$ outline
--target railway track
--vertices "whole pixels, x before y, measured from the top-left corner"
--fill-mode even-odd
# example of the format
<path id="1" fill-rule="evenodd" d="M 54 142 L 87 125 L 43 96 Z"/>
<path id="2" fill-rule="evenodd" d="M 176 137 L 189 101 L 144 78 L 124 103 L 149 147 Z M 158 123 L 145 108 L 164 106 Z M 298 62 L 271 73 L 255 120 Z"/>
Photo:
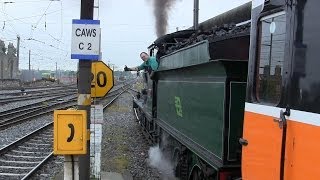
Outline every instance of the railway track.
<path id="1" fill-rule="evenodd" d="M 0 163 L 1 161 L 0 170 L 0 179 L 27 179 L 34 172 L 46 162 L 53 154 L 52 149 L 53 133 L 53 129 L 52 127 L 53 123 L 50 123 L 42 127 L 6 146 L 0 149 Z"/>
<path id="2" fill-rule="evenodd" d="M 0 129 L 2 129 L 7 128 L 11 126 L 31 119 L 39 116 L 53 112 L 53 110 L 58 108 L 61 109 L 69 108 L 70 107 L 76 105 L 76 97 L 73 98 L 65 101 L 52 103 L 49 105 L 40 106 L 36 107 L 29 107 L 29 108 L 11 112 L 7 113 L 2 113 L 1 112 L 0 117 L 7 117 L 1 120 L 0 121 Z"/>
<path id="3" fill-rule="evenodd" d="M 5 118 L 10 117 L 10 115 L 12 115 L 16 113 L 19 113 L 28 112 L 28 110 L 33 110 L 39 107 L 47 106 L 50 102 L 53 102 L 61 100 L 71 95 L 62 95 L 60 96 L 56 96 L 36 103 L 29 104 L 15 108 L 9 109 L 10 110 L 1 111 L 0 114 L 0 119 L 4 119 Z"/>
<path id="4" fill-rule="evenodd" d="M 76 105 L 77 96 L 74 97 L 67 100 L 57 102 L 55 101 L 42 103 L 38 103 L 17 108 L 6 111 L 0 113 L 0 129 L 4 129 L 19 123 L 26 121 L 31 120 L 36 117 L 38 117 L 45 114 L 52 113 L 54 109 L 65 109 Z M 118 91 L 126 89 L 131 84 L 122 84 L 124 85 L 120 86 L 109 93 L 105 98 L 101 98 L 97 99 L 98 103 L 102 102 L 106 98 L 107 98 L 119 95 Z"/>
<path id="5" fill-rule="evenodd" d="M 46 163 L 47 163 L 53 155 L 53 146 L 52 148 L 53 140 L 53 123 L 51 122 L 27 135 L 4 147 L 0 149 L 0 179 L 28 179 Z M 106 103 L 103 107 L 104 110 L 109 106 L 122 94 L 128 90 L 128 88 L 124 86 L 116 90 L 121 92 L 116 93 L 112 99 Z M 108 96 L 105 98 L 109 98 L 112 96 Z"/>
<path id="6" fill-rule="evenodd" d="M 35 94 L 23 96 L 8 97 L 4 98 L 0 98 L 0 104 L 4 104 L 13 102 L 22 101 L 30 100 L 39 98 L 48 97 L 58 96 L 62 95 L 66 95 L 75 94 L 76 92 L 76 90 L 60 90 L 58 91 L 46 93 Z"/>
<path id="7" fill-rule="evenodd" d="M 35 107 L 44 106 L 42 105 L 47 105 L 50 101 L 66 97 L 66 95 L 60 95 L 62 96 L 58 96 L 52 97 L 50 98 L 39 102 L 26 105 L 15 108 L 0 112 L 0 119 L 6 118 L 1 114 L 8 114 L 8 115 L 20 112 L 26 111 L 30 109 L 31 110 L 35 109 Z M 108 96 L 112 96 L 116 95 L 116 92 L 119 87 L 122 87 L 118 85 L 119 86 L 115 86 L 109 93 Z"/>
<path id="8" fill-rule="evenodd" d="M 136 93 L 139 93 L 139 91 L 131 87 L 131 88 L 128 89 Z"/>
<path id="9" fill-rule="evenodd" d="M 29 89 L 24 89 L 24 88 L 12 90 L 0 90 L 0 96 L 20 96 L 22 94 L 40 94 L 44 92 L 55 91 L 64 90 L 68 90 L 77 89 L 77 87 L 75 86 L 61 86 L 59 87 L 49 87 L 45 88 Z"/>
<path id="10" fill-rule="evenodd" d="M 117 92 L 120 90 L 129 89 L 133 82 L 133 81 L 126 83 L 113 87 L 115 88 L 111 90 L 106 97 L 102 98 L 98 98 L 96 99 L 99 104 L 101 102 L 104 101 L 105 98 L 114 97 L 112 96 L 116 96 L 120 93 Z"/>
<path id="11" fill-rule="evenodd" d="M 2 90 L 0 92 L 1 95 L 4 90 L 4 92 L 13 91 L 20 91 L 21 89 L 30 90 L 30 91 L 34 90 L 36 91 L 42 89 L 40 90 L 56 89 L 61 88 L 65 88 L 76 87 L 76 84 L 70 84 L 66 85 L 62 85 L 48 86 L 37 86 L 31 87 L 27 86 L 19 87 L 9 88 L 11 87 L 7 88 L 2 88 Z"/>

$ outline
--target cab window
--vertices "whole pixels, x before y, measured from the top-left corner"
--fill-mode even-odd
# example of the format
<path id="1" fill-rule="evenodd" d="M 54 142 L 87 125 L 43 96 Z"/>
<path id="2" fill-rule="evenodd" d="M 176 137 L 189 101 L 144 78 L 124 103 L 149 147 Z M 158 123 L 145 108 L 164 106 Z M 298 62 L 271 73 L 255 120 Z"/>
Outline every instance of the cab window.
<path id="1" fill-rule="evenodd" d="M 283 67 L 285 47 L 286 19 L 285 12 L 280 12 L 275 14 L 274 14 L 261 18 L 259 22 L 259 27 L 258 42 L 257 46 L 258 50 L 257 63 L 256 89 L 256 93 L 258 101 L 262 103 L 273 104 L 275 105 L 279 103 L 281 95 L 282 80 L 283 72 Z"/>

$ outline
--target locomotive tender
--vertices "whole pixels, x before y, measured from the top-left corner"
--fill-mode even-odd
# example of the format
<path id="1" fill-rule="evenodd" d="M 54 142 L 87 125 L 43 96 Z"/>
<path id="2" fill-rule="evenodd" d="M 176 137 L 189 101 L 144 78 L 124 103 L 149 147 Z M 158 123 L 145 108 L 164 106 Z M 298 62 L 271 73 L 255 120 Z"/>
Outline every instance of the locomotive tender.
<path id="1" fill-rule="evenodd" d="M 158 38 L 150 48 L 151 54 L 155 54 L 159 60 L 159 69 L 150 77 L 149 73 L 144 73 L 145 87 L 140 98 L 134 100 L 134 107 L 140 118 L 140 123 L 151 139 L 161 147 L 173 159 L 176 175 L 181 179 L 213 179 L 218 180 L 241 179 L 249 180 L 264 179 L 317 179 L 320 175 L 320 167 L 311 163 L 320 161 L 318 140 L 320 139 L 320 105 L 320 73 L 317 69 L 320 63 L 317 59 L 316 53 L 319 42 L 320 23 L 313 20 L 319 13 L 316 9 L 320 6 L 320 1 L 314 0 L 256 0 L 243 5 L 200 24 L 198 31 L 190 30 L 180 31 Z"/>

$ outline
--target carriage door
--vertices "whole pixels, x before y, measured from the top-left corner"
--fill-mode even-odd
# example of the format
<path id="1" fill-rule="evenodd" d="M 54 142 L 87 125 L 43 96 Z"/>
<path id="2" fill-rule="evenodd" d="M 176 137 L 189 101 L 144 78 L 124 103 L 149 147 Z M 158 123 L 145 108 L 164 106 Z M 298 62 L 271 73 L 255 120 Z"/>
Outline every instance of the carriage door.
<path id="1" fill-rule="evenodd" d="M 254 90 L 250 96 L 255 98 L 245 104 L 245 112 L 243 138 L 239 139 L 242 145 L 242 175 L 244 180 L 276 180 L 280 179 L 281 173 L 281 164 L 283 160 L 281 155 L 284 129 L 280 116 L 282 108 L 277 107 L 280 102 L 282 94 L 282 80 L 284 76 L 283 68 L 283 64 L 285 56 L 286 13 L 283 11 L 262 17 L 258 21 L 258 29 L 256 49 L 257 54 L 255 60 L 256 72 L 248 75 L 254 77 Z"/>

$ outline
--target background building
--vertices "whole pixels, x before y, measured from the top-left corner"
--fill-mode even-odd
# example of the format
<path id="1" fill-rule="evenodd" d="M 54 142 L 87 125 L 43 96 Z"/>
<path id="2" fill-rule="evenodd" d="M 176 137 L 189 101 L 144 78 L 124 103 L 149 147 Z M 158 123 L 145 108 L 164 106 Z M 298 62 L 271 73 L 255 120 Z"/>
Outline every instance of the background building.
<path id="1" fill-rule="evenodd" d="M 0 79 L 18 79 L 19 77 L 19 64 L 18 59 L 16 55 L 16 49 L 12 43 L 9 43 L 8 47 L 6 49 L 4 41 L 0 40 Z"/>

